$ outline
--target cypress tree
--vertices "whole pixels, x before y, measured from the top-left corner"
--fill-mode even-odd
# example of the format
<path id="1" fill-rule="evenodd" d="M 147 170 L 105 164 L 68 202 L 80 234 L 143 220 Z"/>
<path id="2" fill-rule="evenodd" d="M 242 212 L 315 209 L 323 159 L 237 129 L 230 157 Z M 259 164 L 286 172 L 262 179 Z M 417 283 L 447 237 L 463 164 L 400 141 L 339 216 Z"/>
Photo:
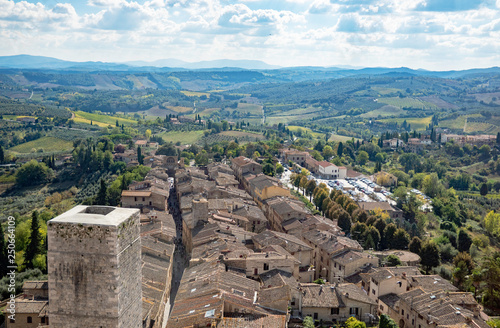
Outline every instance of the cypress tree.
<path id="1" fill-rule="evenodd" d="M 337 155 L 340 157 L 342 157 L 343 151 L 343 143 L 341 142 L 339 142 L 337 151 Z"/>
<path id="2" fill-rule="evenodd" d="M 0 277 L 3 277 L 7 272 L 7 265 L 8 261 L 7 252 L 7 247 L 6 242 L 4 237 L 4 233 L 2 225 L 0 223 L 0 263 L 3 263 L 0 267 Z"/>
<path id="3" fill-rule="evenodd" d="M 143 163 L 143 159 L 144 159 L 142 155 L 142 151 L 140 146 L 137 147 L 137 152 L 138 162 L 141 166 Z"/>
<path id="4" fill-rule="evenodd" d="M 40 228 L 39 223 L 38 216 L 38 212 L 34 211 L 32 214 L 31 227 L 31 233 L 29 242 L 26 251 L 25 255 L 24 264 L 28 270 L 33 268 L 33 261 L 40 251 L 41 237 L 39 229 Z"/>
<path id="5" fill-rule="evenodd" d="M 422 246 L 420 255 L 422 260 L 421 259 L 421 264 L 424 268 L 427 274 L 429 273 L 429 272 L 432 268 L 440 265 L 440 255 L 439 250 L 436 244 L 432 241 L 428 241 Z"/>
<path id="6" fill-rule="evenodd" d="M 480 188 L 480 192 L 481 196 L 486 196 L 488 193 L 488 187 L 486 183 L 483 183 Z"/>
<path id="7" fill-rule="evenodd" d="M 468 252 L 472 244 L 472 240 L 468 233 L 465 230 L 461 229 L 460 230 L 458 236 L 458 251 L 461 252 Z"/>
<path id="8" fill-rule="evenodd" d="M 96 197 L 94 201 L 94 204 L 97 205 L 107 205 L 107 187 L 105 182 L 104 179 L 101 178 L 100 184 L 100 188 Z"/>

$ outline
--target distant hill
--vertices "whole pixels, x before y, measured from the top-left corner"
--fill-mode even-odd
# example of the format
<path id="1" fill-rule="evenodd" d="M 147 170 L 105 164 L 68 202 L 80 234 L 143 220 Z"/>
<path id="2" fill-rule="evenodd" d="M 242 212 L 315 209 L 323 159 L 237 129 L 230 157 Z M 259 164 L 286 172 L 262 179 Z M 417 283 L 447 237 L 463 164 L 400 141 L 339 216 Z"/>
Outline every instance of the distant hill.
<path id="1" fill-rule="evenodd" d="M 0 56 L 0 68 L 36 69 L 58 69 L 103 70 L 125 70 L 129 67 L 126 65 L 113 63 L 93 62 L 79 62 L 67 61 L 49 57 L 25 55 L 15 55 L 13 56 Z"/>
<path id="2" fill-rule="evenodd" d="M 186 62 L 181 60 L 175 59 L 164 59 L 151 62 L 138 61 L 126 62 L 127 65 L 143 67 L 145 66 L 160 67 L 166 67 L 190 69 L 200 69 L 223 68 L 229 68 L 229 67 L 255 70 L 276 69 L 280 68 L 280 66 L 270 65 L 264 62 L 256 60 L 233 60 L 225 59 L 208 61 L 192 62 Z"/>
<path id="3" fill-rule="evenodd" d="M 231 60 L 225 59 L 209 61 L 193 62 L 187 62 L 175 59 L 164 59 L 151 62 L 139 61 L 135 61 L 123 63 L 117 63 L 95 62 L 90 61 L 86 62 L 78 62 L 61 60 L 56 58 L 40 56 L 22 55 L 15 55 L 13 56 L 0 56 L 0 68 L 37 69 L 76 69 L 99 70 L 130 70 L 135 71 L 139 68 L 145 68 L 149 71 L 155 68 L 161 68 L 166 67 L 170 68 L 191 69 L 195 70 L 200 69 L 227 68 L 235 68 L 255 70 L 276 69 L 281 66 L 270 65 L 264 62 L 256 60 Z"/>
<path id="4" fill-rule="evenodd" d="M 430 71 L 421 69 L 417 70 L 405 67 L 394 68 L 382 67 L 364 67 L 366 68 L 348 66 L 328 67 L 307 66 L 289 67 L 282 67 L 255 60 L 236 60 L 224 59 L 208 61 L 191 62 L 175 59 L 164 59 L 150 62 L 140 61 L 134 61 L 122 63 L 96 62 L 91 61 L 85 62 L 66 61 L 50 57 L 23 55 L 16 55 L 12 56 L 0 56 L 0 69 L 17 69 L 95 71 L 122 71 L 138 73 L 143 72 L 168 72 L 197 71 L 216 71 L 220 72 L 248 70 L 255 70 L 262 71 L 278 80 L 285 81 L 299 81 L 333 79 L 354 76 L 384 75 L 393 76 L 423 76 L 447 78 L 458 78 L 470 75 L 485 74 L 500 74 L 500 67 L 450 71 Z"/>
<path id="5" fill-rule="evenodd" d="M 396 68 L 378 67 L 360 68 L 344 67 L 317 67 L 311 66 L 289 67 L 279 67 L 253 60 L 220 60 L 191 63 L 175 59 L 168 59 L 151 62 L 138 61 L 125 63 L 87 62 L 67 61 L 49 57 L 24 55 L 0 56 L 0 84 L 43 87 L 67 86 L 108 90 L 157 88 L 162 89 L 183 89 L 195 91 L 212 90 L 230 90 L 252 85 L 269 84 L 264 87 L 270 90 L 275 88 L 276 84 L 304 82 L 312 95 L 318 93 L 319 85 L 315 84 L 320 81 L 322 86 L 328 86 L 322 82 L 347 78 L 344 83 L 350 83 L 351 79 L 369 79 L 374 77 L 389 78 L 411 78 L 416 77 L 450 79 L 500 76 L 500 68 L 496 67 L 481 69 L 472 69 L 460 71 L 438 71 L 416 70 L 405 67 Z M 289 97 L 294 98 L 299 90 L 291 85 Z M 266 90 L 256 87 L 252 93 L 268 94 Z M 280 85 L 278 94 L 284 94 Z M 363 85 L 357 86 L 362 89 Z"/>

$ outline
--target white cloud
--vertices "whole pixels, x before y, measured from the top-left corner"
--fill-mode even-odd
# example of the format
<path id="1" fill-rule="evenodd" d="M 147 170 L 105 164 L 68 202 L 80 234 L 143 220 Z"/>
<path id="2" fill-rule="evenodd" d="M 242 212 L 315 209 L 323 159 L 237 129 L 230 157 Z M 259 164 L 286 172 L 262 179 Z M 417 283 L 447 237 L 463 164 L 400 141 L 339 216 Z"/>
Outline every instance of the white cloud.
<path id="1" fill-rule="evenodd" d="M 278 0 L 148 0 L 144 2 L 123 0 L 88 0 L 89 12 L 80 12 L 64 0 L 57 2 L 32 3 L 0 0 L 0 43 L 5 46 L 0 49 L 0 54 L 28 53 L 52 56 L 75 60 L 104 60 L 111 61 L 175 57 L 192 61 L 225 57 L 259 59 L 282 65 L 331 65 L 338 64 L 392 66 L 397 65 L 429 68 L 477 63 L 473 58 L 481 58 L 482 65 L 497 63 L 500 59 L 500 0 L 470 0 L 449 1 L 458 4 L 451 8 L 442 0 Z"/>
<path id="2" fill-rule="evenodd" d="M 87 4 L 91 6 L 104 7 L 119 7 L 125 4 L 127 2 L 124 0 L 88 0 Z"/>
<path id="3" fill-rule="evenodd" d="M 331 3 L 330 0 L 315 0 L 311 5 L 307 11 L 311 14 L 326 14 L 331 13 L 335 11 L 336 6 Z"/>

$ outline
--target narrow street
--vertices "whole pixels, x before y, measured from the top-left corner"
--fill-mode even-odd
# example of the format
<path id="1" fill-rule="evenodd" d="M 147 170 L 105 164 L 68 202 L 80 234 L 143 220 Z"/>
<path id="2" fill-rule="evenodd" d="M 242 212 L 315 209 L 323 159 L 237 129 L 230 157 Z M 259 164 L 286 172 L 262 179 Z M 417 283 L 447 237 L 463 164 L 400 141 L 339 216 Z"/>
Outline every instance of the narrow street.
<path id="1" fill-rule="evenodd" d="M 173 270 L 172 275 L 171 290 L 169 302 L 171 305 L 170 310 L 172 309 L 182 276 L 185 268 L 187 264 L 187 257 L 184 246 L 182 242 L 182 217 L 180 213 L 179 207 L 179 203 L 175 191 L 175 189 L 171 189 L 170 194 L 168 201 L 168 208 L 174 219 L 176 226 L 176 232 L 175 249 L 173 259 Z"/>

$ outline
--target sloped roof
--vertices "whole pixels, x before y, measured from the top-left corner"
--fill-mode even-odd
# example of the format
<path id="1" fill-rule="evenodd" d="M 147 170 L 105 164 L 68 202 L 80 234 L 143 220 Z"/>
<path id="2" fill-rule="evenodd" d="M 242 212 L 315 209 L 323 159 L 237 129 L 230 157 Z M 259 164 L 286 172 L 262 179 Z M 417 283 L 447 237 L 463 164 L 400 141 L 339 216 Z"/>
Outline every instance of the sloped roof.
<path id="1" fill-rule="evenodd" d="M 302 291 L 302 306 L 305 307 L 332 308 L 337 308 L 345 306 L 341 299 L 335 290 L 336 286 L 334 285 L 323 285 L 312 283 L 308 283 L 304 284 L 299 284 Z"/>
<path id="2" fill-rule="evenodd" d="M 451 284 L 450 282 L 438 275 L 421 275 L 415 276 L 410 277 L 410 285 L 413 287 L 421 287 L 424 291 L 429 292 L 439 290 L 452 291 L 450 292 L 458 291 L 458 288 Z"/>
<path id="3" fill-rule="evenodd" d="M 312 248 L 306 244 L 306 243 L 294 236 L 289 234 L 268 230 L 267 230 L 253 237 L 254 242 L 258 243 L 264 247 L 270 245 L 278 245 L 286 249 L 287 251 L 292 252 L 305 251 L 312 250 Z"/>
<path id="4" fill-rule="evenodd" d="M 395 211 L 396 209 L 391 206 L 388 202 L 358 202 L 359 207 L 367 211 L 372 211 L 379 210 L 391 212 L 389 211 Z"/>
<path id="5" fill-rule="evenodd" d="M 354 262 L 360 260 L 365 259 L 374 258 L 373 256 L 362 252 L 349 250 L 345 252 L 332 257 L 332 261 L 334 261 L 342 265 L 346 265 Z"/>
<path id="6" fill-rule="evenodd" d="M 145 191 L 127 190 L 123 190 L 121 196 L 124 197 L 150 197 L 152 193 L 151 191 Z"/>
<path id="7" fill-rule="evenodd" d="M 288 272 L 277 269 L 273 269 L 265 273 L 260 274 L 259 276 L 262 283 L 262 288 L 266 288 L 273 287 L 282 286 L 286 285 L 291 287 L 289 288 L 298 288 L 299 284 L 292 274 Z"/>
<path id="8" fill-rule="evenodd" d="M 351 283 L 343 283 L 337 285 L 337 289 L 340 294 L 344 297 L 361 302 L 376 305 L 377 303 L 370 298 L 367 294 L 366 292 L 356 285 Z"/>

